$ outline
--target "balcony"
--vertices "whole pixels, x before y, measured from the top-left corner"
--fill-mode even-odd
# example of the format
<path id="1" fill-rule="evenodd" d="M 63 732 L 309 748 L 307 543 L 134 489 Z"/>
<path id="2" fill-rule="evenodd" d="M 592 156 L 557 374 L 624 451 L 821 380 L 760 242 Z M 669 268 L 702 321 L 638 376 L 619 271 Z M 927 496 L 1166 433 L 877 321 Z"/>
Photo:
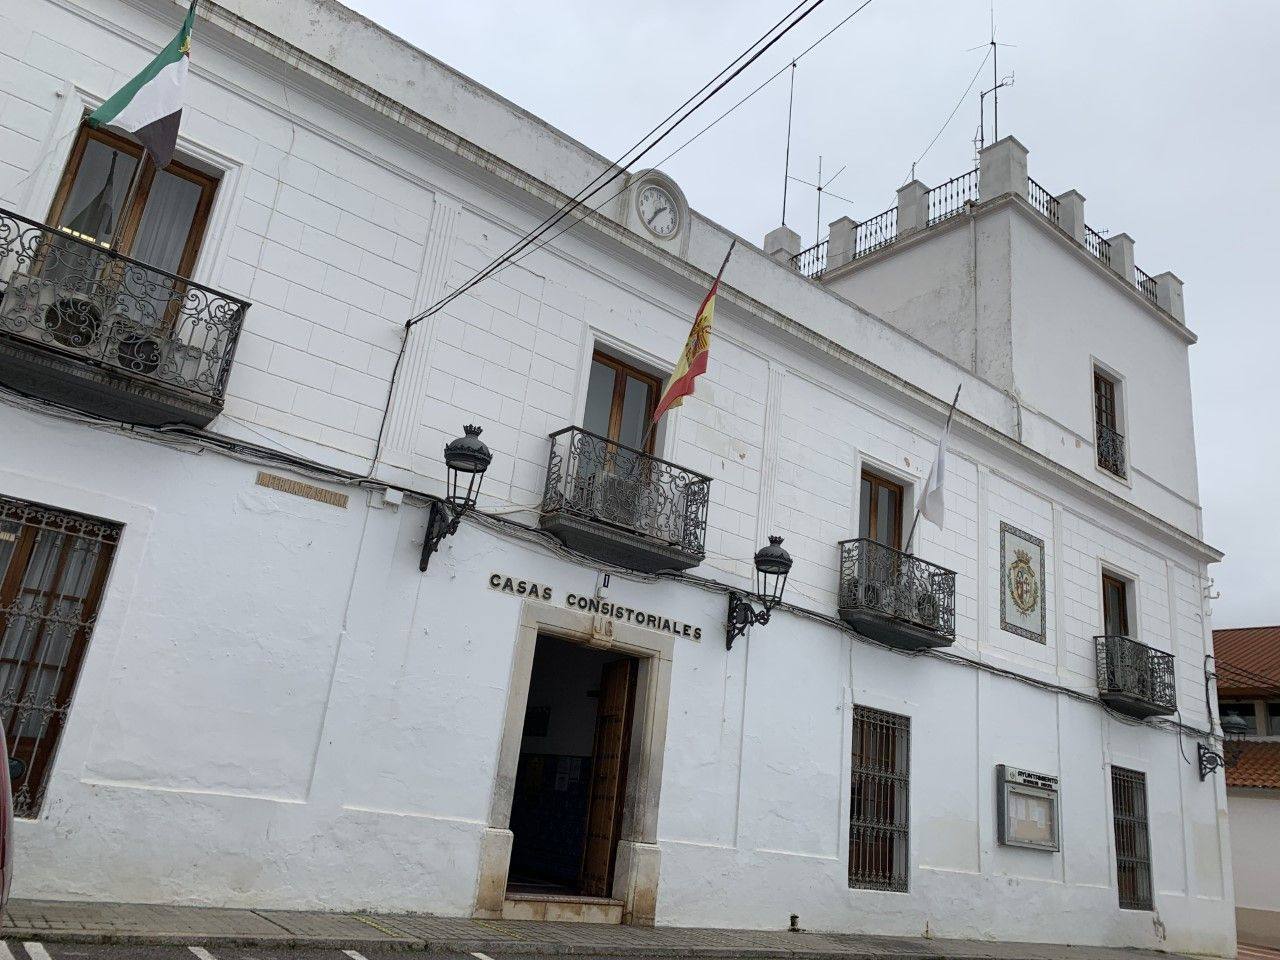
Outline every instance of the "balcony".
<path id="1" fill-rule="evenodd" d="M 574 426 L 550 434 L 551 445 L 540 525 L 572 549 L 606 563 L 641 572 L 688 569 L 698 565 L 705 557 L 705 537 L 710 478 Z"/>
<path id="2" fill-rule="evenodd" d="M 916 650 L 948 646 L 955 640 L 955 572 L 865 538 L 845 541 L 839 544 L 841 553 L 839 611 L 841 618 L 867 637 L 901 649 Z"/>
<path id="3" fill-rule="evenodd" d="M 1123 479 L 1126 474 L 1125 439 L 1123 434 L 1104 424 L 1098 423 L 1096 427 L 1097 431 L 1097 445 L 1096 452 L 1098 466 L 1107 471 Z"/>
<path id="4" fill-rule="evenodd" d="M 0 382 L 26 393 L 111 419 L 154 426 L 178 423 L 204 427 L 220 412 L 239 334 L 248 303 L 110 251 L 102 245 L 0 209 Z"/>
<path id="5" fill-rule="evenodd" d="M 1098 688 L 1101 699 L 1109 706 L 1130 716 L 1140 718 L 1173 714 L 1177 711 L 1173 656 L 1123 636 L 1095 636 Z"/>

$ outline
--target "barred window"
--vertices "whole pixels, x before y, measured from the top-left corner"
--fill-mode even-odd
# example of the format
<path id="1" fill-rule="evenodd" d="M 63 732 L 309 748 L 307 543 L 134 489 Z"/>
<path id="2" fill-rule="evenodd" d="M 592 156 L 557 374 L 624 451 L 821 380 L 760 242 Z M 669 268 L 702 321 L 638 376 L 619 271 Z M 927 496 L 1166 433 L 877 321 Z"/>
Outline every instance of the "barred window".
<path id="1" fill-rule="evenodd" d="M 910 718 L 865 707 L 855 706 L 853 712 L 849 871 L 849 887 L 905 892 L 908 888 L 909 797 L 909 760 Z"/>
<path id="2" fill-rule="evenodd" d="M 0 710 L 8 743 L 15 815 L 34 818 L 39 812 L 80 668 L 94 624 L 101 593 L 120 532 L 120 526 L 42 506 L 0 497 Z"/>
<path id="3" fill-rule="evenodd" d="M 1152 877 L 1145 775 L 1140 772 L 1112 766 L 1113 811 L 1117 866 L 1117 881 L 1120 909 L 1153 910 Z"/>

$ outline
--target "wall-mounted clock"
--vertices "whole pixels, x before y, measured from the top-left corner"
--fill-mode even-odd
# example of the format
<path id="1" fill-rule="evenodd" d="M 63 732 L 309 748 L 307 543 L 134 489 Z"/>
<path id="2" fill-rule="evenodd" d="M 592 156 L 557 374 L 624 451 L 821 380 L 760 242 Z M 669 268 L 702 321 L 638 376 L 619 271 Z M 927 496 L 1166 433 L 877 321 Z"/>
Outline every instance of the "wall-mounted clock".
<path id="1" fill-rule="evenodd" d="M 657 238 L 665 240 L 674 236 L 680 228 L 681 222 L 680 206 L 667 188 L 657 182 L 643 183 L 636 193 L 636 210 L 645 228 Z"/>

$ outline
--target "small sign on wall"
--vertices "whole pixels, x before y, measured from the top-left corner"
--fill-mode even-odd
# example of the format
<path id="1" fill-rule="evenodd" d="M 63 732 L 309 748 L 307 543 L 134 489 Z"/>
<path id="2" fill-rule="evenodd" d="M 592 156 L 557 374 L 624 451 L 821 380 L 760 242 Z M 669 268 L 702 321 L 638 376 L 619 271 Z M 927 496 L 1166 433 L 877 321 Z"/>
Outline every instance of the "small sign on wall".
<path id="1" fill-rule="evenodd" d="M 1046 642 L 1045 570 L 1044 541 L 1003 521 L 1000 526 L 1000 552 L 1001 626 L 1003 630 L 1040 643 Z"/>
<path id="2" fill-rule="evenodd" d="M 1037 773 L 999 764 L 997 769 L 998 839 L 1001 844 L 1054 852 L 1060 850 L 1059 835 L 1058 777 Z"/>

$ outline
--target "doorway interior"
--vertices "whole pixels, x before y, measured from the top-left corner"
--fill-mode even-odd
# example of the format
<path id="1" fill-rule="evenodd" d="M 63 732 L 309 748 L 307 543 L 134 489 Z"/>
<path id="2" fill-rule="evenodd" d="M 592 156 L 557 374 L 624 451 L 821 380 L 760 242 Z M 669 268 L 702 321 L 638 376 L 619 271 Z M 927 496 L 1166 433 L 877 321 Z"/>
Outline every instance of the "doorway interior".
<path id="1" fill-rule="evenodd" d="M 540 633 L 535 648 L 510 820 L 513 837 L 507 890 L 514 893 L 598 897 L 610 897 L 618 841 L 621 833 L 639 661 L 628 654 L 599 650 Z"/>

